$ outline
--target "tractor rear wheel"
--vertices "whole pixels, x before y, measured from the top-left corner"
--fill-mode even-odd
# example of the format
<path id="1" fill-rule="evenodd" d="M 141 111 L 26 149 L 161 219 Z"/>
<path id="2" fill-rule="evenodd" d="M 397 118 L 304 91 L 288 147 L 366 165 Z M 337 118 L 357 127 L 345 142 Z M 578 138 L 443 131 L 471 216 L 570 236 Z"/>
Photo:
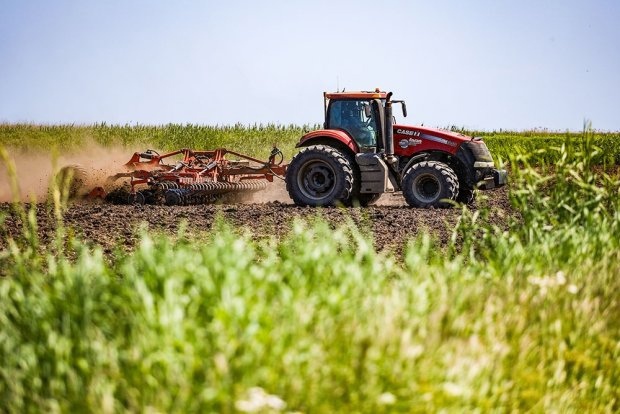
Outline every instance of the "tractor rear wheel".
<path id="1" fill-rule="evenodd" d="M 436 161 L 422 161 L 414 165 L 405 172 L 402 182 L 403 195 L 410 206 L 424 208 L 444 208 L 452 206 L 447 200 L 455 200 L 458 194 L 458 179 L 455 173 L 447 164 Z"/>
<path id="2" fill-rule="evenodd" d="M 331 147 L 323 145 L 317 145 L 304 148 L 291 160 L 286 173 L 286 187 L 289 194 L 296 204 L 302 206 L 321 206 L 334 205 L 339 203 L 346 204 L 351 196 L 354 178 L 352 167 L 346 157 L 339 151 Z"/>

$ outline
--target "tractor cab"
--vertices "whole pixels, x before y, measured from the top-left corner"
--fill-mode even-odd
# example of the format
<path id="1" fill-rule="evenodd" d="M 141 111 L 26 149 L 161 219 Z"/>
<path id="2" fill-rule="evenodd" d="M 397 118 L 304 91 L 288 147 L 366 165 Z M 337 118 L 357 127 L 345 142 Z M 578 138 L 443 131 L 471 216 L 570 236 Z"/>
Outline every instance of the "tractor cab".
<path id="1" fill-rule="evenodd" d="M 330 102 L 326 120 L 326 129 L 341 129 L 348 133 L 356 142 L 362 152 L 375 152 L 378 142 L 381 140 L 382 132 L 380 125 L 377 121 L 378 115 L 371 105 L 371 102 L 363 100 L 336 100 Z"/>
<path id="2" fill-rule="evenodd" d="M 376 90 L 372 92 L 340 92 L 324 94 L 325 108 L 325 118 L 324 129 L 329 130 L 341 130 L 347 133 L 356 143 L 360 151 L 366 153 L 380 152 L 386 148 L 386 137 L 391 136 L 390 131 L 392 127 L 392 119 L 386 119 L 386 109 L 387 93 Z M 403 101 L 395 101 L 403 104 L 403 115 L 406 116 L 406 110 Z"/>

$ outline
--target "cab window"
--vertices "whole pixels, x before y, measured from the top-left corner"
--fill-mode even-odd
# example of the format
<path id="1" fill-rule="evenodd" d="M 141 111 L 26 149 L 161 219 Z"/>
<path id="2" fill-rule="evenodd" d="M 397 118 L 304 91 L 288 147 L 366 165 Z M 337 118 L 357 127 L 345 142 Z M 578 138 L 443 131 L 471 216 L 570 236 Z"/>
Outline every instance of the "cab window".
<path id="1" fill-rule="evenodd" d="M 330 103 L 329 118 L 329 123 L 327 127 L 333 129 L 342 129 L 349 133 L 360 147 L 375 147 L 377 143 L 377 125 L 368 101 L 344 100 L 340 101 L 334 101 Z"/>

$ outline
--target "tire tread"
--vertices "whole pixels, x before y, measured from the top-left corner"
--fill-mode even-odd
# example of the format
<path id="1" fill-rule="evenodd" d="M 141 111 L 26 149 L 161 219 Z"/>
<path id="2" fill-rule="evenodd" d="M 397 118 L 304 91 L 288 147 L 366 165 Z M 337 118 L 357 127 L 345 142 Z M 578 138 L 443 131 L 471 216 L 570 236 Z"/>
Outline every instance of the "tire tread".
<path id="1" fill-rule="evenodd" d="M 403 194 L 407 202 L 410 206 L 427 208 L 432 207 L 438 207 L 443 208 L 450 207 L 450 204 L 440 200 L 433 203 L 429 203 L 421 202 L 415 198 L 412 192 L 408 181 L 412 175 L 423 169 L 430 169 L 438 173 L 444 180 L 447 185 L 447 199 L 455 200 L 458 196 L 459 188 L 459 180 L 454 170 L 444 163 L 439 161 L 422 161 L 415 164 L 408 169 L 403 176 L 402 181 Z"/>
<path id="2" fill-rule="evenodd" d="M 303 206 L 311 206 L 334 205 L 340 203 L 345 204 L 350 200 L 353 191 L 354 177 L 353 169 L 348 158 L 335 148 L 325 145 L 312 145 L 304 148 L 297 154 L 292 159 L 287 171 L 286 180 L 286 189 L 296 205 Z M 297 186 L 297 182 L 298 164 L 311 157 L 313 153 L 325 156 L 332 159 L 341 170 L 343 186 L 339 194 L 334 195 L 324 202 L 314 202 L 304 195 Z"/>

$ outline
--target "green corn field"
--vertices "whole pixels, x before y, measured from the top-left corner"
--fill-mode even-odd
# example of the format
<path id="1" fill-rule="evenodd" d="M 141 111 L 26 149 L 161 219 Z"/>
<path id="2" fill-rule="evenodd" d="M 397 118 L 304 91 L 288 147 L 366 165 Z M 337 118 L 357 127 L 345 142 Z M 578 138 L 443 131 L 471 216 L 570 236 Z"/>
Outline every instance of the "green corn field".
<path id="1" fill-rule="evenodd" d="M 108 125 L 104 123 L 92 125 L 54 125 L 0 124 L 0 142 L 3 146 L 16 149 L 45 150 L 55 149 L 61 152 L 71 152 L 92 144 L 102 147 L 119 147 L 127 149 L 129 155 L 134 152 L 148 147 L 158 150 L 170 151 L 182 148 L 209 149 L 223 147 L 252 156 L 266 158 L 274 145 L 280 148 L 288 160 L 296 153 L 295 145 L 303 133 L 319 128 L 319 125 L 307 125 L 301 126 L 268 124 L 217 126 L 186 124 L 187 125 L 172 124 L 157 126 L 135 125 Z M 491 132 L 459 130 L 466 134 L 483 137 L 493 155 L 504 160 L 517 153 L 527 153 L 531 162 L 536 164 L 553 162 L 555 155 L 547 151 L 548 148 L 558 148 L 565 143 L 570 151 L 572 141 L 579 145 L 583 133 L 568 132 L 530 131 L 497 131 Z M 602 164 L 620 164 L 620 132 L 590 131 L 593 145 L 601 149 L 595 162 Z"/>

